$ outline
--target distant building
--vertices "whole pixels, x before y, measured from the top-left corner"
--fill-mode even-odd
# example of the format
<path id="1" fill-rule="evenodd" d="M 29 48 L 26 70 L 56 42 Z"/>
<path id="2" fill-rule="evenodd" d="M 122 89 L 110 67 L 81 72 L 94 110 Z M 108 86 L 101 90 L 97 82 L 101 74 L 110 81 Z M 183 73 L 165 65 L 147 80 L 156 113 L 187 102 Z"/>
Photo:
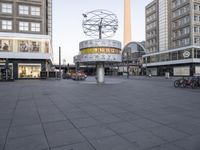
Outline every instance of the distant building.
<path id="1" fill-rule="evenodd" d="M 40 78 L 40 71 L 45 71 L 48 69 L 52 59 L 52 0 L 0 0 L 0 68 L 4 67 L 6 61 L 8 61 L 10 69 L 11 68 L 14 79 L 29 78 Z"/>
<path id="2" fill-rule="evenodd" d="M 147 53 L 144 57 L 143 55 L 144 61 L 143 67 L 145 67 L 147 72 L 153 75 L 163 75 L 169 71 L 170 75 L 179 76 L 188 76 L 196 74 L 200 74 L 200 0 L 155 0 L 146 6 L 146 42 L 145 46 Z"/>
<path id="3" fill-rule="evenodd" d="M 121 71 L 119 72 L 129 72 L 130 75 L 141 75 L 142 71 L 142 60 L 143 62 L 142 56 L 146 54 L 145 53 L 144 42 L 131 42 L 127 44 L 124 48 L 122 54 L 122 58 L 123 62 L 119 70 Z"/>

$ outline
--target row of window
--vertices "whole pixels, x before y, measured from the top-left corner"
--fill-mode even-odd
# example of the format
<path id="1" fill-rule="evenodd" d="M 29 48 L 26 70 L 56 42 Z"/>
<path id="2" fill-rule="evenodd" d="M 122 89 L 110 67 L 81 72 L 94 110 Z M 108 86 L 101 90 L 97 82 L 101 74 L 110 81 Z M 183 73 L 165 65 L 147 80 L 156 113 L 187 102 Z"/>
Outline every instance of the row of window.
<path id="1" fill-rule="evenodd" d="M 186 6 L 185 6 L 177 10 L 172 13 L 172 18 L 175 18 L 180 16 L 190 11 L 190 6 L 188 5 Z"/>
<path id="2" fill-rule="evenodd" d="M 4 39 L 0 39 L 0 53 L 1 51 L 6 52 L 11 52 L 13 51 L 13 47 L 16 48 L 17 46 L 17 51 L 20 52 L 35 52 L 37 53 L 42 52 L 42 48 L 41 50 L 42 47 L 46 49 L 43 50 L 45 53 L 49 53 L 49 42 L 45 41 L 43 42 L 39 41 L 23 40 L 17 40 L 14 42 L 18 44 L 15 46 L 13 45 L 14 41 L 12 40 Z"/>
<path id="3" fill-rule="evenodd" d="M 154 30 L 147 33 L 147 38 L 148 38 L 152 37 L 156 35 L 156 30 Z"/>
<path id="4" fill-rule="evenodd" d="M 18 11 L 19 15 L 29 15 L 36 16 L 40 16 L 40 7 L 36 6 L 19 5 L 18 5 Z M 13 5 L 9 3 L 2 3 L 1 6 L 1 12 L 4 13 L 12 14 L 13 12 Z"/>
<path id="5" fill-rule="evenodd" d="M 157 23 L 156 21 L 154 22 L 153 22 L 149 24 L 146 26 L 147 30 L 151 29 L 152 28 L 156 27 Z"/>
<path id="6" fill-rule="evenodd" d="M 194 44 L 196 45 L 200 45 L 200 37 L 195 37 L 194 40 Z"/>
<path id="7" fill-rule="evenodd" d="M 156 19 L 156 13 L 153 14 L 148 17 L 147 18 L 147 22 L 149 22 L 155 19 Z"/>
<path id="8" fill-rule="evenodd" d="M 154 11 L 156 11 L 156 5 L 154 5 L 152 6 L 146 10 L 146 13 L 149 14 L 153 12 Z"/>
<path id="9" fill-rule="evenodd" d="M 193 49 L 195 50 L 190 49 L 186 49 L 186 50 L 177 51 L 173 52 L 170 52 L 162 54 L 155 55 L 146 57 L 145 59 L 144 57 L 144 62 L 147 63 L 153 63 L 157 62 L 170 61 L 180 60 L 187 59 L 196 58 L 200 58 L 200 49 Z M 189 55 L 185 55 L 186 52 Z"/>
<path id="10" fill-rule="evenodd" d="M 200 15 L 195 14 L 194 17 L 194 21 L 195 23 L 199 23 L 200 21 Z"/>
<path id="11" fill-rule="evenodd" d="M 147 49 L 147 53 L 151 53 L 156 52 L 157 48 L 158 47 L 152 47 Z"/>
<path id="12" fill-rule="evenodd" d="M 176 22 L 172 22 L 172 27 L 175 28 L 182 26 L 190 22 L 190 18 L 191 17 L 187 16 L 185 17 L 184 17 L 175 21 Z"/>
<path id="13" fill-rule="evenodd" d="M 41 25 L 40 23 L 30 22 L 24 22 L 20 21 L 19 24 L 19 31 L 25 31 L 40 32 L 41 30 Z M 13 28 L 13 22 L 10 20 L 1 20 L 1 26 L 2 24 L 1 29 L 4 30 L 12 30 Z"/>
<path id="14" fill-rule="evenodd" d="M 147 47 L 157 44 L 157 40 L 154 38 L 155 39 L 148 40 L 146 43 L 146 45 Z"/>
<path id="15" fill-rule="evenodd" d="M 187 27 L 180 29 L 176 31 L 175 30 L 172 34 L 174 39 L 175 38 L 180 37 L 190 33 L 190 27 Z"/>
<path id="16" fill-rule="evenodd" d="M 200 26 L 195 25 L 194 28 L 194 33 L 199 34 L 200 34 Z"/>
<path id="17" fill-rule="evenodd" d="M 172 44 L 174 48 L 176 47 L 180 47 L 189 45 L 190 43 L 190 38 L 185 38 L 183 39 L 174 41 Z M 151 39 L 153 40 L 148 40 L 146 43 L 146 47 L 149 47 L 157 44 L 157 40 L 155 39 Z M 155 50 L 154 47 L 150 47 L 152 48 L 148 48 L 149 52 L 155 52 L 156 48 Z"/>
<path id="18" fill-rule="evenodd" d="M 172 43 L 173 47 L 181 47 L 186 46 L 190 44 L 190 38 L 183 38 L 185 39 L 177 40 Z"/>
<path id="19" fill-rule="evenodd" d="M 172 8 L 175 8 L 186 2 L 188 2 L 188 0 L 174 0 L 172 3 Z"/>
<path id="20" fill-rule="evenodd" d="M 194 10 L 196 11 L 200 11 L 200 4 L 195 3 L 194 6 Z"/>

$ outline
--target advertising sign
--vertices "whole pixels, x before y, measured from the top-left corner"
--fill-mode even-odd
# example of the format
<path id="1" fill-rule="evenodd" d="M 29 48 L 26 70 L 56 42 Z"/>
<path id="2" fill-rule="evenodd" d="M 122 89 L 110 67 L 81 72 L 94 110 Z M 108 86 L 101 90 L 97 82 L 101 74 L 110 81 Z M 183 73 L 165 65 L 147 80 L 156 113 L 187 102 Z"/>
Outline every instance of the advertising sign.
<path id="1" fill-rule="evenodd" d="M 189 76 L 190 74 L 190 67 L 189 66 L 185 66 L 183 67 L 174 67 L 174 76 Z"/>

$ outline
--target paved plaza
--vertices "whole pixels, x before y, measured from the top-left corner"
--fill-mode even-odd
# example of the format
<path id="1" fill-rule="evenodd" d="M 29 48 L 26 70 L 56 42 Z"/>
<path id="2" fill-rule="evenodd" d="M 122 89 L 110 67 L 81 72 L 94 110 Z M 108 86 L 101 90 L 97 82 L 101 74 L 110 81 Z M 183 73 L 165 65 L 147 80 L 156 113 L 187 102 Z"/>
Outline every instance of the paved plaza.
<path id="1" fill-rule="evenodd" d="M 101 85 L 94 84 L 94 80 L 89 78 L 87 81 L 79 82 L 68 80 L 24 80 L 12 82 L 0 82 L 0 150 L 200 150 L 200 89 L 195 90 L 189 89 L 175 89 L 173 86 L 173 80 L 167 80 L 163 78 L 154 78 L 138 77 L 129 79 L 121 78 L 107 78 L 107 84 Z"/>

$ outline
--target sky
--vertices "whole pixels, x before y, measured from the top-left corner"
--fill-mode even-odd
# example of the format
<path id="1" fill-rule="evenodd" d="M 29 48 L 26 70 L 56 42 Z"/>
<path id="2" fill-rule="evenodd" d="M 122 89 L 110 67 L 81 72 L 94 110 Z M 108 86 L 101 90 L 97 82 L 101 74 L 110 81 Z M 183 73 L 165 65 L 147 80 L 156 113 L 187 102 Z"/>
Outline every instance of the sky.
<path id="1" fill-rule="evenodd" d="M 73 57 L 79 53 L 79 42 L 90 39 L 92 38 L 87 36 L 83 33 L 82 24 L 83 17 L 82 15 L 83 13 L 92 11 L 97 9 L 101 9 L 108 10 L 112 12 L 117 15 L 119 23 L 119 27 L 114 37 L 110 38 L 112 39 L 121 41 L 123 44 L 123 19 L 124 13 L 123 15 L 124 9 L 123 0 L 53 0 L 53 43 L 54 59 L 54 63 L 58 63 L 59 49 L 59 45 L 61 48 L 62 56 L 61 61 L 66 60 L 66 63 L 73 64 Z M 153 0 L 131 0 L 131 4 L 132 26 L 132 41 L 145 41 L 145 6 Z"/>

